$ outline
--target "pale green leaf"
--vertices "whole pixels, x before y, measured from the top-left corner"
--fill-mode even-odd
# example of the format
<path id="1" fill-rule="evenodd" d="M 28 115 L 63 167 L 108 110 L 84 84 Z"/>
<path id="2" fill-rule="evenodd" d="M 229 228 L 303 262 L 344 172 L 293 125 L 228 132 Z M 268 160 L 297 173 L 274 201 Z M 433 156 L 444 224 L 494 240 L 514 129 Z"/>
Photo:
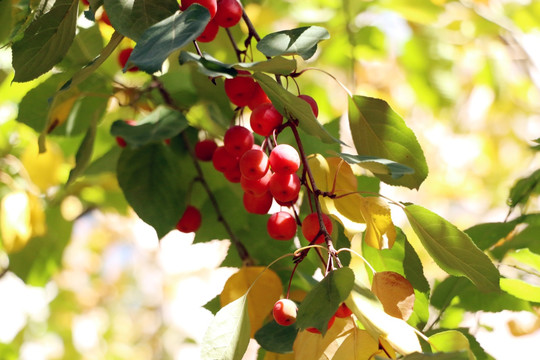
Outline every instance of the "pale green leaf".
<path id="1" fill-rule="evenodd" d="M 257 44 L 257 49 L 268 57 L 283 55 L 293 55 L 297 54 L 306 60 L 313 56 L 317 48 L 317 44 L 321 41 L 329 38 L 330 36 L 327 30 L 318 26 L 309 26 L 289 30 L 285 30 L 269 34 L 263 38 Z"/>
<path id="2" fill-rule="evenodd" d="M 540 287 L 528 283 L 522 280 L 518 279 L 501 278 L 500 283 L 501 289 L 510 294 L 518 298 L 531 302 L 540 303 Z"/>

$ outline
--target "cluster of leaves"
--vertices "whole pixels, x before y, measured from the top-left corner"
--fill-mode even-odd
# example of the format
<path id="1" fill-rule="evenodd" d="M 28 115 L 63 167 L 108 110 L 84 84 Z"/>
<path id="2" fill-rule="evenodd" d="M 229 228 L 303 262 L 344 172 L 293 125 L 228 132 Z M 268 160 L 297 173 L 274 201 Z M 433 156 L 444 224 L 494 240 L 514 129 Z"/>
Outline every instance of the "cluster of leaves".
<path id="1" fill-rule="evenodd" d="M 466 329 L 456 329 L 465 311 L 531 310 L 540 300 L 540 288 L 527 283 L 522 270 L 500 274 L 496 265 L 510 256 L 538 273 L 540 250 L 534 240 L 540 218 L 535 214 L 524 214 L 506 222 L 479 224 L 464 231 L 422 206 L 390 200 L 378 194 L 380 182 L 417 190 L 427 177 L 428 167 L 418 139 L 402 118 L 383 100 L 360 95 L 348 95 L 348 125 L 354 142 L 347 147 L 339 141 L 338 120 L 323 125 L 313 116 L 308 105 L 296 97 L 293 82 L 302 75 L 300 58 L 310 59 L 330 34 L 320 26 L 306 26 L 269 34 L 252 44 L 259 37 L 252 25 L 227 31 L 227 36 L 248 41 L 231 42 L 222 34 L 209 49 L 214 54 L 187 51 L 209 22 L 208 10 L 195 4 L 181 13 L 177 1 L 91 1 L 88 10 L 76 1 L 58 0 L 51 6 L 30 2 L 13 6 L 7 1 L 0 2 L 0 13 L 8 18 L 9 29 L 0 33 L 12 43 L 14 82 L 41 81 L 21 99 L 17 120 L 31 128 L 40 139 L 20 157 L 27 173 L 8 163 L 1 172 L 14 181 L 2 189 L 2 249 L 9 254 L 9 269 L 30 285 L 44 285 L 57 270 L 73 225 L 57 205 L 75 195 L 86 210 L 98 207 L 125 211 L 126 203 L 162 237 L 172 230 L 187 205 L 196 204 L 203 214 L 203 227 L 195 234 L 195 242 L 236 238 L 222 266 L 240 267 L 239 272 L 230 278 L 220 296 L 207 305 L 216 315 L 203 343 L 203 358 L 241 359 L 251 337 L 262 346 L 261 353 L 294 353 L 297 358 L 367 359 L 375 355 L 394 359 L 397 353 L 409 359 L 436 358 L 489 358 Z M 197 162 L 190 149 L 201 136 L 221 137 L 228 126 L 242 119 L 242 111 L 232 108 L 223 89 L 223 79 L 236 77 L 239 70 L 249 71 L 280 113 L 302 130 L 298 141 L 285 131 L 279 134 L 279 142 L 303 146 L 310 155 L 303 166 L 311 172 L 316 185 L 306 183 L 323 212 L 330 214 L 337 225 L 331 235 L 335 247 L 344 267 L 329 270 L 318 249 L 309 251 L 298 266 L 283 259 L 266 269 L 275 260 L 298 251 L 298 242 L 274 242 L 264 231 L 266 218 L 244 212 L 240 189 L 219 178 L 209 164 Z M 417 253 L 403 232 L 392 223 L 390 205 L 403 211 L 412 229 L 431 258 L 450 276 L 430 288 Z M 270 309 L 289 287 L 292 299 L 301 303 L 296 325 L 284 328 L 269 320 Z M 510 207 L 522 205 L 538 192 L 538 171 L 517 183 L 510 193 Z M 136 43 L 129 61 L 143 72 L 121 75 L 113 55 L 126 43 Z M 62 162 L 56 143 L 76 159 L 62 185 L 56 172 Z M 339 319 L 329 330 L 325 326 L 343 301 L 348 305 L 357 321 Z M 44 171 L 34 159 L 38 149 L 50 158 Z M 301 217 L 312 211 L 306 198 L 295 209 Z M 106 9 L 112 28 L 95 21 Z M 318 283 L 311 276 L 320 267 L 328 270 Z M 113 137 L 122 136 L 129 145 L 120 150 Z M 429 305 L 439 310 L 438 318 L 430 322 Z M 129 126 L 119 119 L 137 118 L 137 126 Z M 324 336 L 303 331 L 310 327 L 318 328 Z M 400 281 L 391 281 L 382 274 L 398 274 Z M 103 191 L 100 197 L 91 194 L 95 187 Z M 77 24 L 92 21 L 86 28 Z M 243 266 L 247 261 L 259 266 Z"/>

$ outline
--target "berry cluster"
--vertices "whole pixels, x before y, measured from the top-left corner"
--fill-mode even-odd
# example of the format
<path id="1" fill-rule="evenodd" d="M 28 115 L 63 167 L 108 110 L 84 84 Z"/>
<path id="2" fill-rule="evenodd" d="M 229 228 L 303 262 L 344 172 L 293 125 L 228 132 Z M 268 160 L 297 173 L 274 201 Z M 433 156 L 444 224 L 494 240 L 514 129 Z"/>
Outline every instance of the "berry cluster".
<path id="1" fill-rule="evenodd" d="M 213 41 L 219 31 L 219 27 L 228 28 L 237 24 L 240 20 L 242 18 L 243 10 L 242 6 L 239 1 L 235 0 L 182 0 L 180 8 L 183 12 L 191 5 L 195 3 L 202 5 L 209 11 L 211 19 L 202 33 L 197 37 L 197 41 L 202 42 L 209 42 Z"/>

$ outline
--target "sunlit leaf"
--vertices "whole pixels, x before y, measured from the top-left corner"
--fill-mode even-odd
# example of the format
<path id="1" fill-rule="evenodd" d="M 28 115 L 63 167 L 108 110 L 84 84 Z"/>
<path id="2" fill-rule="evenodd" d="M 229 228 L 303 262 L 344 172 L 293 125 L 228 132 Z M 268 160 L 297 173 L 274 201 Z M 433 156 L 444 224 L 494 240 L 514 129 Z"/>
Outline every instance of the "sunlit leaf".
<path id="1" fill-rule="evenodd" d="M 193 63 L 197 64 L 199 71 L 205 75 L 211 77 L 217 77 L 222 76 L 226 78 L 234 78 L 238 72 L 234 69 L 232 64 L 226 64 L 214 58 L 208 54 L 203 54 L 203 56 L 186 51 L 182 51 L 179 56 L 179 62 L 181 66 L 187 63 Z"/>
<path id="2" fill-rule="evenodd" d="M 295 59 L 287 59 L 280 56 L 275 56 L 268 60 L 249 63 L 238 63 L 234 65 L 236 69 L 237 68 L 243 69 L 255 72 L 255 71 L 276 74 L 283 75 L 287 75 L 293 72 L 297 67 L 297 63 Z"/>
<path id="3" fill-rule="evenodd" d="M 32 182 L 43 192 L 44 192 L 51 187 L 60 184 L 62 167 L 64 160 L 63 154 L 60 148 L 56 143 L 50 142 L 47 143 L 48 151 L 40 154 L 36 140 L 32 140 L 25 149 L 20 158 Z"/>
<path id="4" fill-rule="evenodd" d="M 467 338 L 461 332 L 454 330 L 450 330 L 446 331 L 443 331 L 429 337 L 430 344 L 432 348 L 435 352 L 454 352 L 465 351 L 468 355 L 468 360 L 475 360 L 476 358 L 472 352 L 470 348 L 469 342 Z"/>
<path id="5" fill-rule="evenodd" d="M 317 48 L 317 44 L 321 41 L 329 38 L 330 36 L 327 30 L 318 26 L 309 26 L 289 30 L 285 30 L 266 35 L 266 36 L 257 43 L 257 49 L 267 56 L 270 57 L 282 55 L 293 55 L 298 54 L 305 60 L 306 60 L 313 56 Z"/>
<path id="6" fill-rule="evenodd" d="M 373 156 L 369 156 L 353 155 L 344 153 L 340 153 L 340 156 L 346 161 L 351 164 L 355 164 L 364 168 L 372 172 L 373 174 L 390 175 L 392 178 L 397 179 L 407 174 L 414 174 L 414 169 L 387 159 L 378 158 Z"/>
<path id="7" fill-rule="evenodd" d="M 514 207 L 518 205 L 527 203 L 527 202 L 532 194 L 538 194 L 540 191 L 540 170 L 537 170 L 528 176 L 523 178 L 519 179 L 510 190 L 508 201 L 509 206 Z"/>
<path id="8" fill-rule="evenodd" d="M 413 353 L 409 355 L 405 356 L 399 359 L 408 360 L 469 360 L 468 352 L 462 351 L 461 352 L 441 353 Z M 380 360 L 377 357 L 376 360 Z"/>
<path id="9" fill-rule="evenodd" d="M 206 332 L 203 338 L 201 352 L 202 359 L 207 360 L 213 360 L 217 359 L 226 360 L 241 360 L 249 344 L 250 324 L 247 308 L 247 296 L 243 295 L 225 306 L 217 313 Z"/>
<path id="10" fill-rule="evenodd" d="M 92 157 L 95 139 L 96 137 L 98 121 L 98 117 L 96 116 L 87 131 L 75 156 L 76 164 L 74 168 L 70 172 L 66 185 L 67 186 L 73 182 L 76 178 L 82 174 L 90 162 Z"/>
<path id="11" fill-rule="evenodd" d="M 32 234 L 31 223 L 30 200 L 28 194 L 21 190 L 8 193 L 1 199 L 0 210 L 0 231 L 3 247 L 8 254 L 14 252 L 21 250 L 26 245 Z"/>
<path id="12" fill-rule="evenodd" d="M 390 271 L 384 271 L 380 272 L 376 272 L 373 277 L 371 289 L 382 304 L 386 313 L 400 319 L 407 320 L 413 312 L 415 297 L 414 288 L 406 278 L 396 272 Z"/>
<path id="13" fill-rule="evenodd" d="M 518 298 L 526 300 L 532 302 L 536 303 L 540 303 L 540 286 L 536 286 L 519 279 L 501 278 L 500 283 L 501 289 L 510 294 Z"/>
<path id="14" fill-rule="evenodd" d="M 418 205 L 409 205 L 405 207 L 405 212 L 413 229 L 426 249 L 439 266 L 445 271 L 452 275 L 459 276 L 465 276 L 471 280 L 478 288 L 484 291 L 497 291 L 499 288 L 499 272 L 488 257 L 477 247 L 467 235 L 452 224 L 434 213 Z"/>
<path id="15" fill-rule="evenodd" d="M 396 230 L 391 218 L 391 214 L 389 205 L 384 200 L 379 197 L 364 197 L 359 203 L 360 207 L 358 209 L 361 213 L 366 223 L 366 231 L 364 235 L 364 240 L 368 245 L 378 249 L 385 247 L 391 248 L 393 245 L 397 235 Z M 386 235 L 387 242 L 385 243 L 383 236 Z"/>
<path id="16" fill-rule="evenodd" d="M 508 253 L 507 255 L 512 258 L 515 259 L 523 264 L 530 266 L 539 272 L 540 272 L 540 255 L 532 252 L 529 249 L 525 248 L 523 249 L 519 249 L 515 251 Z"/>

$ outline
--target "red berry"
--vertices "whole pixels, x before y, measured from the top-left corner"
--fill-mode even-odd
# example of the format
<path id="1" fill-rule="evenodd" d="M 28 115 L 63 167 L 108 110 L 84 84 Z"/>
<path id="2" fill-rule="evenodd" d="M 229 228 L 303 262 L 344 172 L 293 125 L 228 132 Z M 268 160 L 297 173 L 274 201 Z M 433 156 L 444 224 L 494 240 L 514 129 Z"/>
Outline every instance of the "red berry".
<path id="1" fill-rule="evenodd" d="M 270 103 L 271 101 L 258 83 L 255 83 L 255 88 L 254 93 L 251 99 L 248 104 L 248 107 L 252 110 L 253 110 L 258 106 L 264 103 Z"/>
<path id="2" fill-rule="evenodd" d="M 290 213 L 281 211 L 276 213 L 272 214 L 268 220 L 267 225 L 267 229 L 268 233 L 273 239 L 280 240 L 289 240 L 293 238 L 296 233 L 297 227 L 296 221 L 294 217 Z"/>
<path id="3" fill-rule="evenodd" d="M 262 136 L 268 136 L 272 134 L 273 130 L 281 124 L 283 120 L 283 116 L 279 113 L 271 103 L 263 103 L 255 108 L 251 114 L 250 119 L 250 125 L 254 132 Z"/>
<path id="4" fill-rule="evenodd" d="M 312 109 L 314 116 L 317 117 L 318 115 L 318 106 L 316 102 L 311 96 L 307 95 L 299 95 L 298 97 L 303 99 L 307 102 L 308 102 Z"/>
<path id="5" fill-rule="evenodd" d="M 295 173 L 289 174 L 278 173 L 274 173 L 271 178 L 269 182 L 269 188 L 271 193 L 273 197 L 282 202 L 288 202 L 293 200 L 297 198 L 301 186 L 299 177 Z"/>
<path id="6" fill-rule="evenodd" d="M 287 326 L 291 325 L 296 322 L 297 313 L 298 309 L 294 301 L 287 299 L 281 299 L 276 302 L 273 308 L 273 315 L 274 319 L 278 324 L 283 326 Z"/>
<path id="7" fill-rule="evenodd" d="M 243 203 L 245 208 L 249 213 L 258 214 L 267 214 L 272 204 L 273 199 L 271 193 L 267 192 L 260 196 L 255 196 L 250 194 L 246 192 L 243 197 Z"/>
<path id="8" fill-rule="evenodd" d="M 82 3 L 87 6 L 89 5 L 89 1 L 87 0 L 81 0 Z"/>
<path id="9" fill-rule="evenodd" d="M 270 165 L 273 171 L 277 173 L 292 173 L 296 172 L 299 168 L 300 164 L 300 158 L 298 153 L 295 148 L 290 145 L 286 144 L 277 145 L 271 152 L 269 159 Z"/>
<path id="10" fill-rule="evenodd" d="M 184 11 L 191 5 L 195 3 L 197 3 L 203 6 L 208 10 L 210 14 L 210 18 L 214 17 L 217 11 L 217 0 L 182 0 L 180 8 L 183 12 Z"/>
<path id="11" fill-rule="evenodd" d="M 222 146 L 216 148 L 213 155 L 212 159 L 213 165 L 215 169 L 221 172 L 231 171 L 236 168 L 237 168 L 239 159 L 236 155 L 231 154 Z"/>
<path id="12" fill-rule="evenodd" d="M 268 172 L 269 164 L 268 157 L 262 150 L 254 149 L 250 149 L 243 154 L 240 158 L 239 166 L 242 176 L 249 180 L 256 180 L 264 176 Z"/>
<path id="13" fill-rule="evenodd" d="M 133 48 L 128 48 L 121 50 L 118 56 L 118 62 L 123 69 L 126 65 L 130 56 L 133 51 Z M 131 67 L 126 70 L 130 72 L 135 72 L 139 70 L 137 66 L 131 66 Z"/>
<path id="14" fill-rule="evenodd" d="M 302 223 L 302 232 L 305 238 L 311 243 L 320 232 L 320 228 L 317 213 L 311 213 L 305 217 Z M 332 223 L 330 219 L 326 214 L 322 214 L 323 222 L 329 234 L 333 229 Z M 324 235 L 322 234 L 317 237 L 314 244 L 320 244 L 324 242 Z"/>
<path id="15" fill-rule="evenodd" d="M 298 199 L 298 195 L 296 198 L 290 201 L 288 201 L 284 202 L 276 199 L 276 203 L 280 205 L 281 206 L 290 207 L 294 205 L 297 201 Z"/>
<path id="16" fill-rule="evenodd" d="M 218 146 L 213 140 L 208 139 L 197 142 L 194 149 L 195 155 L 199 160 L 204 161 L 211 161 L 215 150 L 216 150 Z"/>
<path id="17" fill-rule="evenodd" d="M 335 320 L 336 316 L 332 316 L 328 322 L 327 329 L 330 329 L 333 324 Z M 309 328 L 306 329 L 306 330 L 312 333 L 321 334 L 321 332 L 317 329 L 313 327 Z"/>
<path id="18" fill-rule="evenodd" d="M 256 88 L 256 82 L 249 76 L 237 76 L 234 78 L 225 80 L 224 85 L 225 91 L 227 95 L 232 103 L 239 107 L 243 107 L 248 105 L 253 98 L 255 94 Z M 241 75 L 250 75 L 250 73 L 246 71 L 239 71 L 238 74 Z"/>
<path id="19" fill-rule="evenodd" d="M 238 0 L 220 0 L 217 4 L 217 13 L 216 11 L 215 19 L 218 25 L 225 28 L 231 27 L 235 25 L 239 22 L 242 17 L 242 7 Z"/>
<path id="20" fill-rule="evenodd" d="M 194 232 L 198 230 L 201 224 L 201 216 L 200 211 L 196 208 L 190 205 L 188 205 L 182 216 L 175 227 L 180 231 L 186 233 Z"/>
<path id="21" fill-rule="evenodd" d="M 241 177 L 241 173 L 239 168 L 238 166 L 231 170 L 228 170 L 223 173 L 225 177 L 229 182 L 234 183 L 240 183 Z"/>
<path id="22" fill-rule="evenodd" d="M 335 313 L 335 316 L 341 318 L 346 318 L 352 315 L 352 311 L 349 309 L 345 303 L 342 303 Z"/>
<path id="23" fill-rule="evenodd" d="M 252 148 L 254 142 L 254 138 L 252 133 L 246 127 L 238 126 L 233 126 L 226 131 L 224 138 L 224 146 L 228 152 L 239 157 Z"/>
<path id="24" fill-rule="evenodd" d="M 203 32 L 198 36 L 196 40 L 203 43 L 207 43 L 213 41 L 217 35 L 219 30 L 219 27 L 217 23 L 212 19 L 206 26 Z"/>
<path id="25" fill-rule="evenodd" d="M 111 26 L 111 23 L 107 14 L 105 11 L 103 11 L 99 20 L 104 23 L 110 26 Z"/>
<path id="26" fill-rule="evenodd" d="M 268 191 L 268 184 L 272 174 L 270 171 L 267 171 L 265 175 L 258 179 L 254 180 L 250 180 L 242 176 L 240 182 L 242 189 L 246 192 L 252 194 L 250 195 L 258 196 L 262 195 Z"/>

